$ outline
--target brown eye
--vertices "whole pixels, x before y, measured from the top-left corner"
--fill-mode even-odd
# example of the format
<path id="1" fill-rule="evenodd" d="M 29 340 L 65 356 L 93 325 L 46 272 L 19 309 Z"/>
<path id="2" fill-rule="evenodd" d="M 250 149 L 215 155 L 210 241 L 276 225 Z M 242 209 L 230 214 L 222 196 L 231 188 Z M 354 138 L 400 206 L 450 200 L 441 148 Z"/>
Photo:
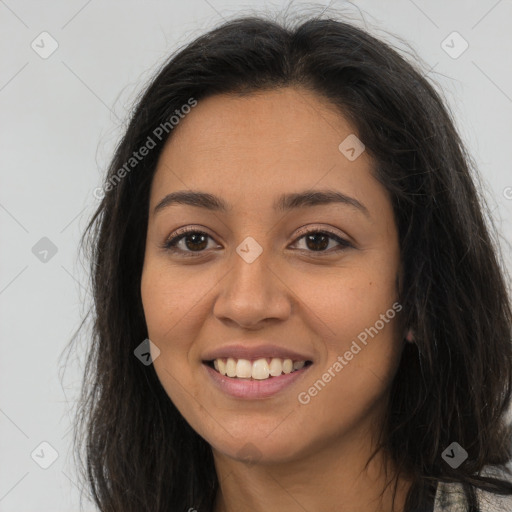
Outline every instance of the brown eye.
<path id="1" fill-rule="evenodd" d="M 326 249 L 329 245 L 330 237 L 323 233 L 317 233 L 313 233 L 306 235 L 305 234 L 306 246 L 310 249 L 315 251 L 322 250 Z"/>
<path id="2" fill-rule="evenodd" d="M 352 246 L 351 244 L 337 235 L 327 231 L 321 231 L 317 230 L 315 231 L 311 231 L 301 236 L 297 239 L 296 243 L 304 238 L 308 252 L 336 252 Z M 328 251 L 324 250 L 327 249 L 332 241 L 337 243 L 338 247 Z"/>
<path id="3" fill-rule="evenodd" d="M 165 244 L 165 248 L 173 251 L 192 252 L 201 252 L 208 246 L 208 238 L 212 238 L 207 233 L 191 230 L 176 236 L 168 240 Z M 183 241 L 182 247 L 178 247 L 178 244 Z"/>

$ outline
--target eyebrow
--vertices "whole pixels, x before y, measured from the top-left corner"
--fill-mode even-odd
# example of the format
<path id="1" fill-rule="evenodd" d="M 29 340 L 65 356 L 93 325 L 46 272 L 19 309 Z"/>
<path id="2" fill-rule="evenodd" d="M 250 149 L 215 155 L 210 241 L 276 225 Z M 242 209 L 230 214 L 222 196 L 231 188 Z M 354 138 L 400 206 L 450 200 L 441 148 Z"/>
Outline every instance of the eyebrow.
<path id="1" fill-rule="evenodd" d="M 278 212 L 285 212 L 300 208 L 331 204 L 341 204 L 353 207 L 361 212 L 368 217 L 370 217 L 368 209 L 359 201 L 338 191 L 329 189 L 323 190 L 306 190 L 301 192 L 284 194 L 278 197 L 273 205 L 273 209 Z M 163 198 L 155 207 L 153 213 L 155 214 L 172 205 L 180 204 L 207 209 L 208 210 L 226 213 L 232 209 L 232 206 L 221 198 L 212 194 L 199 191 L 182 190 L 170 193 Z"/>

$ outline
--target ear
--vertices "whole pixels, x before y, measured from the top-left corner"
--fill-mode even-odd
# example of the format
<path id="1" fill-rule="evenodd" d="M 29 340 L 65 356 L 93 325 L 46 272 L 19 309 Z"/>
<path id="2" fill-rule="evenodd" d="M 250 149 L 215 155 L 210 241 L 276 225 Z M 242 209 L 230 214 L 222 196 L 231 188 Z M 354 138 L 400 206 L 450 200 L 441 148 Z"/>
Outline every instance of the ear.
<path id="1" fill-rule="evenodd" d="M 406 340 L 411 343 L 414 343 L 414 335 L 412 329 L 408 329 L 408 330 L 405 337 Z"/>

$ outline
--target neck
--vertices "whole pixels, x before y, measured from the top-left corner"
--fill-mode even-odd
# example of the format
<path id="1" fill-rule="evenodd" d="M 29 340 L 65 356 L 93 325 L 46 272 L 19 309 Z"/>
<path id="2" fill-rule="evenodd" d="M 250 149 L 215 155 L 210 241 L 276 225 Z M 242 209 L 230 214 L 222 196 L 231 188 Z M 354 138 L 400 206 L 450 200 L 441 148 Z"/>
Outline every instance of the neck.
<path id="1" fill-rule="evenodd" d="M 215 465 L 220 484 L 215 506 L 215 512 L 268 512 L 268 510 L 285 510 L 291 512 L 324 512 L 328 511 L 345 512 L 403 512 L 406 498 L 411 482 L 405 477 L 398 478 L 394 506 L 393 499 L 395 469 L 387 456 L 381 451 L 366 465 L 372 451 L 368 447 L 368 439 L 352 439 L 324 442 L 324 448 L 318 446 L 311 448 L 309 452 L 286 462 L 265 461 L 252 466 L 225 456 L 214 450 Z"/>

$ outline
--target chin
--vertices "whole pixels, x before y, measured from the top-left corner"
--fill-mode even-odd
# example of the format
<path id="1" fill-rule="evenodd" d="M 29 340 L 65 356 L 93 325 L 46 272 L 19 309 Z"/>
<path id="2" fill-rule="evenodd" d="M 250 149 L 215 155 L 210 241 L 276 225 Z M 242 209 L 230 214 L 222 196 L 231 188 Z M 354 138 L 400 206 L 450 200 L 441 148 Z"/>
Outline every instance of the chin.
<path id="1" fill-rule="evenodd" d="M 236 440 L 231 438 L 224 443 L 222 441 L 211 443 L 214 455 L 219 456 L 224 456 L 234 460 L 252 465 L 258 464 L 265 465 L 277 464 L 291 462 L 299 456 L 297 441 L 293 440 L 289 438 L 287 443 L 281 436 L 267 437 L 246 435 L 242 439 Z"/>

